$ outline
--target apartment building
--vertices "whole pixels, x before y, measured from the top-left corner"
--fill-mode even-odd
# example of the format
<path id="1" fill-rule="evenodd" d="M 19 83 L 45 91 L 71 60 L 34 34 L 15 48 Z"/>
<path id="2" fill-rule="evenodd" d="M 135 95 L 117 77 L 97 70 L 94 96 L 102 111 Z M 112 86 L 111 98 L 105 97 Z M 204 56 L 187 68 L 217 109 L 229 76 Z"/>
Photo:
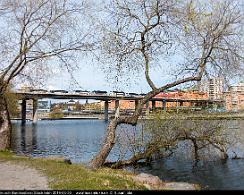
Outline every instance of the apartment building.
<path id="1" fill-rule="evenodd" d="M 203 92 L 208 93 L 210 101 L 211 100 L 223 100 L 224 96 L 224 80 L 223 78 L 215 77 L 217 78 L 212 78 L 208 80 L 206 80 L 200 81 L 198 88 L 199 88 L 199 92 Z"/>
<path id="2" fill-rule="evenodd" d="M 244 110 L 244 83 L 242 82 L 241 82 L 236 85 L 230 86 L 228 91 L 224 93 L 225 106 L 227 110 L 231 111 L 235 111 Z"/>

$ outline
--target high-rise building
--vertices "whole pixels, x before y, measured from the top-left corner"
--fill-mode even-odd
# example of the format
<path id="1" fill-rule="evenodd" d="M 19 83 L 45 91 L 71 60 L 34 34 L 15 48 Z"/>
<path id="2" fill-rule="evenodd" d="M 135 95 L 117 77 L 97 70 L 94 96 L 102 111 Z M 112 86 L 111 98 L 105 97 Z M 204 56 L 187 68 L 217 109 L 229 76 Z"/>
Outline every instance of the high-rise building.
<path id="1" fill-rule="evenodd" d="M 210 100 L 222 100 L 223 98 L 224 84 L 224 80 L 221 78 L 213 78 L 209 80 L 209 96 Z"/>
<path id="2" fill-rule="evenodd" d="M 208 93 L 210 101 L 211 100 L 223 100 L 224 84 L 224 80 L 223 78 L 215 77 L 217 78 L 212 78 L 208 80 L 202 80 L 198 85 L 200 93 L 201 92 L 203 92 Z"/>

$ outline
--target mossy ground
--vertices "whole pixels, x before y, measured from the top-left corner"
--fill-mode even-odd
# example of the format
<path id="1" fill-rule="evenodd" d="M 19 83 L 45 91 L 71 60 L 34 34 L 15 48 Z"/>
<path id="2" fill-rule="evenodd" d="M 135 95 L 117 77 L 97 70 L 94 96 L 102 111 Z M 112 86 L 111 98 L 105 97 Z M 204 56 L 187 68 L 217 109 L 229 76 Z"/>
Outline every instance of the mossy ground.
<path id="1" fill-rule="evenodd" d="M 0 161 L 7 161 L 9 162 L 27 166 L 34 168 L 38 170 L 48 177 L 49 185 L 50 188 L 56 190 L 146 190 L 144 186 L 139 185 L 133 182 L 131 178 L 132 174 L 122 170 L 114 170 L 106 168 L 98 169 L 100 170 L 93 171 L 80 164 L 71 164 L 71 165 L 59 160 L 53 160 L 42 158 L 34 158 L 19 156 L 17 156 L 10 152 L 0 152 Z"/>

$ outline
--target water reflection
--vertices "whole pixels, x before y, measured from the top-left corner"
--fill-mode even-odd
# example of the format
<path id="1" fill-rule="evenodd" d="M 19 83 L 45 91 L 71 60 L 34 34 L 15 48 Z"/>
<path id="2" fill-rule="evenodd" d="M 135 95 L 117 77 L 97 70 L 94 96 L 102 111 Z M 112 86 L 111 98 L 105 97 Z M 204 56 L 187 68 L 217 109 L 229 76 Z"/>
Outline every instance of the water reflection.
<path id="1" fill-rule="evenodd" d="M 105 128 L 106 130 L 107 122 L 95 120 L 93 121 L 83 120 L 85 121 L 39 121 L 35 126 L 30 122 L 23 126 L 18 122 L 13 123 L 13 127 L 12 148 L 16 153 L 21 154 L 28 154 L 34 156 L 42 156 L 57 155 L 66 157 L 71 159 L 71 161 L 77 163 L 84 162 L 88 162 L 96 153 L 99 149 L 101 142 L 102 144 Z"/>
<path id="2" fill-rule="evenodd" d="M 244 179 L 243 175 L 244 169 L 244 160 L 231 160 L 223 161 L 219 160 L 213 161 L 203 161 L 195 166 L 191 166 L 193 165 L 191 161 L 181 161 L 171 158 L 169 159 L 161 160 L 153 163 L 151 166 L 142 167 L 135 170 L 135 172 L 144 172 L 159 176 L 159 177 L 165 181 L 169 181 L 174 182 L 174 181 L 183 182 L 188 182 L 200 184 L 203 189 L 216 190 L 234 190 L 232 189 L 239 190 L 244 190 Z"/>
<path id="3" fill-rule="evenodd" d="M 35 148 L 36 146 L 37 139 L 36 138 L 36 126 L 34 125 L 30 125 L 26 126 L 24 125 L 20 125 L 19 127 L 18 125 L 19 131 L 16 130 L 16 128 L 13 128 L 13 135 L 11 145 L 12 143 L 12 149 L 18 153 L 29 154 L 31 154 Z"/>
<path id="4" fill-rule="evenodd" d="M 74 163 L 85 163 L 90 161 L 100 148 L 107 125 L 106 122 L 99 120 L 73 120 L 68 121 L 40 121 L 35 125 L 29 122 L 26 123 L 26 126 L 21 126 L 21 122 L 13 122 L 12 148 L 16 153 L 23 154 L 27 154 L 33 156 L 41 156 L 60 155 L 68 158 Z M 187 154 L 185 151 L 179 150 L 177 154 L 171 158 L 157 161 L 150 166 L 146 166 L 133 170 L 137 172 L 145 172 L 159 176 L 162 180 L 169 181 L 183 181 L 187 182 L 198 183 L 206 189 L 235 189 L 244 190 L 244 179 L 243 175 L 244 169 L 244 160 L 240 159 L 241 160 L 213 161 L 200 161 L 196 164 L 187 158 Z M 244 138 L 243 134 L 244 128 L 244 121 L 226 121 L 226 129 L 233 138 L 234 147 L 228 152 L 231 158 L 234 150 L 237 153 L 239 157 L 244 157 Z M 116 160 L 119 155 L 118 153 L 121 149 L 117 145 L 109 156 L 109 160 Z"/>

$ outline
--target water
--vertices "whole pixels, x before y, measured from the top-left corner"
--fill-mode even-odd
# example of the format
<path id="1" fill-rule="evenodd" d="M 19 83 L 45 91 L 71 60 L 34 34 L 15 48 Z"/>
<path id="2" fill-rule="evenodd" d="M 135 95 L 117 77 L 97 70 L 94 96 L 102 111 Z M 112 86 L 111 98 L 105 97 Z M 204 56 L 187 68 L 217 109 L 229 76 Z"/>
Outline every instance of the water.
<path id="1" fill-rule="evenodd" d="M 54 120 L 52 121 L 40 121 L 35 125 L 27 123 L 25 128 L 22 128 L 19 122 L 13 124 L 13 129 L 12 148 L 15 152 L 19 154 L 23 153 L 25 154 L 29 154 L 33 156 L 48 156 L 52 155 L 57 156 L 63 156 L 70 159 L 73 163 L 88 162 L 92 157 L 98 151 L 101 144 L 103 140 L 104 132 L 108 123 L 100 120 Z"/>
<path id="2" fill-rule="evenodd" d="M 105 130 L 107 126 L 107 123 L 101 120 L 55 120 L 53 121 L 38 121 L 37 125 L 32 125 L 29 121 L 24 128 L 21 127 L 20 122 L 12 122 L 13 126 L 12 149 L 18 154 L 26 154 L 34 156 L 49 156 L 53 155 L 58 156 L 63 156 L 70 159 L 74 163 L 88 163 L 98 151 L 103 141 Z M 222 160 L 212 161 L 200 161 L 196 166 L 193 162 L 183 158 L 175 157 L 154 162 L 152 165 L 138 168 L 133 171 L 140 172 L 144 172 L 159 176 L 163 181 L 176 181 L 196 183 L 200 184 L 205 189 L 230 190 L 244 190 L 244 159 L 221 161 Z M 226 128 L 232 133 L 243 132 L 244 125 L 244 121 L 229 121 Z M 109 160 L 115 160 L 119 157 L 118 154 L 121 149 L 120 147 L 115 147 L 109 156 Z M 244 156 L 244 148 L 242 142 L 240 142 L 235 149 L 239 156 Z"/>

